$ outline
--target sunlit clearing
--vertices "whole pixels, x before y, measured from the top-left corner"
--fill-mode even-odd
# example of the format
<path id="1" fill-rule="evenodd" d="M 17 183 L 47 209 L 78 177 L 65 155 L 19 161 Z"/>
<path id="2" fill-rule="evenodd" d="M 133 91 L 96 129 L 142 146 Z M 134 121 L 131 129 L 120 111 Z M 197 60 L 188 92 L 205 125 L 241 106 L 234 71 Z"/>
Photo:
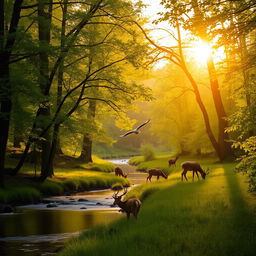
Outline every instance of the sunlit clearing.
<path id="1" fill-rule="evenodd" d="M 192 48 L 192 51 L 193 57 L 196 61 L 198 64 L 202 65 L 206 64 L 208 59 L 210 56 L 212 52 L 212 48 L 211 47 L 208 43 L 202 42 L 196 42 Z"/>

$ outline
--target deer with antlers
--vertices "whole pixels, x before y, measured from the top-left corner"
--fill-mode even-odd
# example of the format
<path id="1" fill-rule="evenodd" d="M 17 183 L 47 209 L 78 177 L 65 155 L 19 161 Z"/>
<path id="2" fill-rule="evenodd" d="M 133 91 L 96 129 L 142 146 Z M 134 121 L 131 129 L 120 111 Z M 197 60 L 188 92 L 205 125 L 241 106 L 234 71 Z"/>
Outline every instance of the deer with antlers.
<path id="1" fill-rule="evenodd" d="M 198 178 L 199 181 L 199 177 L 198 172 L 200 173 L 202 178 L 205 179 L 206 175 L 209 174 L 209 168 L 205 171 L 201 168 L 200 164 L 196 162 L 186 161 L 188 162 L 183 162 L 181 165 L 183 169 L 183 171 L 181 175 L 182 182 L 183 180 L 183 175 L 188 182 L 187 176 L 186 178 L 186 174 L 188 171 L 192 171 L 193 173 L 193 182 L 194 180 L 194 176 L 195 172 Z"/>
<path id="2" fill-rule="evenodd" d="M 178 160 L 179 156 L 174 157 L 176 158 L 172 158 L 168 160 L 169 167 L 172 165 L 176 166 L 176 161 Z"/>
<path id="3" fill-rule="evenodd" d="M 163 178 L 167 179 L 168 177 L 162 170 L 153 168 L 154 169 L 150 169 L 149 168 L 148 173 L 149 174 L 146 180 L 147 182 L 149 179 L 150 183 L 151 181 L 152 176 L 157 176 L 157 180 L 159 180 L 159 177 L 163 177 Z"/>
<path id="4" fill-rule="evenodd" d="M 123 196 L 127 193 L 127 188 L 125 188 L 124 191 L 124 193 L 120 195 L 118 195 L 119 191 L 118 191 L 113 195 L 114 201 L 113 205 L 118 205 L 122 210 L 123 211 L 127 214 L 127 219 L 131 218 L 130 217 L 130 214 L 133 214 L 136 219 L 141 206 L 141 202 L 139 199 L 135 198 L 131 198 L 125 201 L 123 201 L 121 200 Z"/>
<path id="5" fill-rule="evenodd" d="M 120 167 L 116 167 L 114 171 L 116 176 L 121 176 L 125 178 L 127 178 L 127 174 L 124 174 L 124 173 Z"/>

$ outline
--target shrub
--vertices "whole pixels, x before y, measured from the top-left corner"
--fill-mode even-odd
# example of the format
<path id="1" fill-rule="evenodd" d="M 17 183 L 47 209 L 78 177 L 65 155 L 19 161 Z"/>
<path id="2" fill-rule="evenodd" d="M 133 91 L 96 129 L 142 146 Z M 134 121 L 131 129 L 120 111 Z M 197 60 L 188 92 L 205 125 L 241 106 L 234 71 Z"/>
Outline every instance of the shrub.
<path id="1" fill-rule="evenodd" d="M 244 174 L 248 175 L 249 181 L 249 191 L 251 192 L 255 192 L 256 190 L 256 143 L 256 136 L 252 136 L 242 143 L 241 142 L 240 146 L 246 153 L 246 155 L 243 155 L 240 159 L 239 158 L 240 162 L 236 167 L 236 170 L 239 172 L 246 173 Z"/>
<path id="2" fill-rule="evenodd" d="M 142 145 L 140 149 L 142 154 L 144 157 L 144 161 L 149 161 L 155 159 L 155 154 L 154 150 L 152 146 L 148 144 L 143 144 L 145 145 Z"/>

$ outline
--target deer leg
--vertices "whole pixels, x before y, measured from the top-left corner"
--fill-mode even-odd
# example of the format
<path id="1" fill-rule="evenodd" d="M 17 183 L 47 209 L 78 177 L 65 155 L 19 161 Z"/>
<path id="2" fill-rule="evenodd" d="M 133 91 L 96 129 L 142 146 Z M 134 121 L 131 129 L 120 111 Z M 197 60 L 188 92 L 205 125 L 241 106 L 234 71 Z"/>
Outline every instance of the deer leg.
<path id="1" fill-rule="evenodd" d="M 186 180 L 187 182 L 188 180 L 186 176 L 186 172 L 188 171 L 184 171 L 182 174 L 182 176 L 183 174 Z M 182 180 L 183 182 L 183 179 Z"/>
<path id="2" fill-rule="evenodd" d="M 195 172 L 193 170 L 193 176 L 192 180 L 194 181 L 194 174 Z"/>
<path id="3" fill-rule="evenodd" d="M 157 175 L 157 180 L 159 180 L 159 175 Z"/>
<path id="4" fill-rule="evenodd" d="M 130 213 L 127 212 L 127 218 L 129 221 L 130 215 Z"/>
<path id="5" fill-rule="evenodd" d="M 152 175 L 149 174 L 148 178 L 147 176 L 147 182 L 149 180 L 151 183 L 151 179 Z"/>
<path id="6" fill-rule="evenodd" d="M 196 174 L 199 181 L 199 176 L 197 172 L 196 173 Z"/>

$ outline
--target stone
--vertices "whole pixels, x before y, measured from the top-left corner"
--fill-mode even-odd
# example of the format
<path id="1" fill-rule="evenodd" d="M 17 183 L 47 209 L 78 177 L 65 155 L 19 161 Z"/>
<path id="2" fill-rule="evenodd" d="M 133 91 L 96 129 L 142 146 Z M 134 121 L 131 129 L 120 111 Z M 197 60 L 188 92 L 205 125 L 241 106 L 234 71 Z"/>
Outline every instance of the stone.
<path id="1" fill-rule="evenodd" d="M 57 207 L 57 204 L 53 203 L 49 203 L 51 204 L 47 204 L 46 207 L 49 208 Z"/>
<path id="2" fill-rule="evenodd" d="M 86 202 L 90 200 L 84 198 L 80 198 L 79 197 L 78 202 Z"/>
<path id="3" fill-rule="evenodd" d="M 0 213 L 10 213 L 14 212 L 14 208 L 10 205 L 0 205 Z"/>

